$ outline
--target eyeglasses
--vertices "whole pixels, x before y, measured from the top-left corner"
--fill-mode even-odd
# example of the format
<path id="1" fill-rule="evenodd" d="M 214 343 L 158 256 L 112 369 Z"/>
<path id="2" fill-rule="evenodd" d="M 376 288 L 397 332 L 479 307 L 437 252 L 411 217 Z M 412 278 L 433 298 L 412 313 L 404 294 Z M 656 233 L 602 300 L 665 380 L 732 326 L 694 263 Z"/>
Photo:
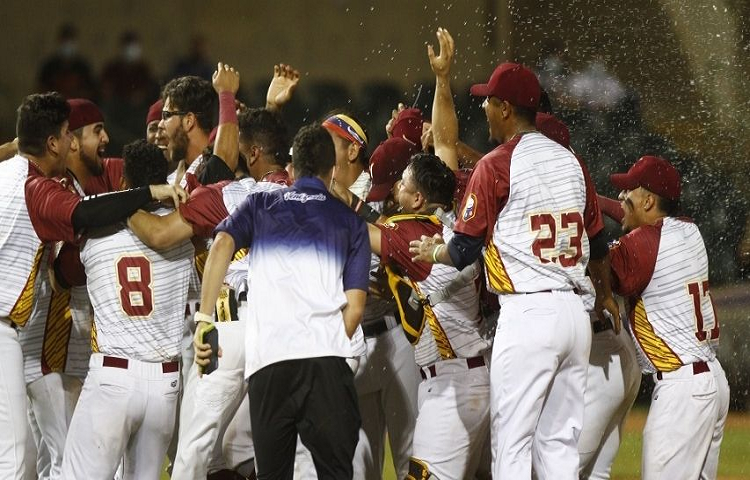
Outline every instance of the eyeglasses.
<path id="1" fill-rule="evenodd" d="M 176 116 L 182 116 L 187 114 L 190 112 L 180 111 L 172 111 L 162 110 L 161 115 L 162 120 L 166 121 L 170 119 L 171 117 Z"/>

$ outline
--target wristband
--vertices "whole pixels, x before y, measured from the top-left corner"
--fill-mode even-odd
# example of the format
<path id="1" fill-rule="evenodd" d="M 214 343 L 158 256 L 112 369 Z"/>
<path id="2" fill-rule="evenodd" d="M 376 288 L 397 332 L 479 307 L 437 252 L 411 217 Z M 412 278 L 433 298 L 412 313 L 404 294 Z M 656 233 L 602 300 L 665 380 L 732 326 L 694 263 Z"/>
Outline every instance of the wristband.
<path id="1" fill-rule="evenodd" d="M 212 316 L 198 311 L 194 314 L 194 322 L 196 323 L 200 322 L 213 323 L 214 320 Z"/>
<path id="2" fill-rule="evenodd" d="M 445 245 L 446 244 L 438 244 L 432 253 L 432 259 L 434 264 L 440 263 L 439 262 L 437 258 L 440 251 Z"/>
<path id="3" fill-rule="evenodd" d="M 380 213 L 375 210 L 366 203 L 361 201 L 361 205 L 356 213 L 364 219 L 368 223 L 375 224 L 380 217 Z"/>
<path id="4" fill-rule="evenodd" d="M 352 193 L 349 207 L 356 213 L 359 213 L 360 210 L 365 203 L 363 200 L 356 195 Z"/>
<path id="5" fill-rule="evenodd" d="M 235 104 L 235 95 L 231 92 L 223 92 L 219 94 L 219 125 L 227 123 L 238 124 L 238 121 Z"/>

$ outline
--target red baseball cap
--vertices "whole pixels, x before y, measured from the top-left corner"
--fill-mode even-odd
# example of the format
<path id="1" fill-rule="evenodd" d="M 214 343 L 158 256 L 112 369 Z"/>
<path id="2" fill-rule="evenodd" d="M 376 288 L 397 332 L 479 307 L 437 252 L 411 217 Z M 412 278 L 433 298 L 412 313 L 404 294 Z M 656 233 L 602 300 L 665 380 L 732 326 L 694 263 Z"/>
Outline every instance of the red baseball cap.
<path id="1" fill-rule="evenodd" d="M 148 111 L 146 121 L 146 125 L 147 125 L 154 121 L 161 120 L 162 117 L 163 101 L 160 99 L 153 103 L 150 107 Z"/>
<path id="2" fill-rule="evenodd" d="M 561 121 L 551 114 L 538 112 L 535 118 L 535 123 L 536 129 L 550 139 L 558 143 L 567 149 L 570 149 L 570 135 L 568 127 Z"/>
<path id="3" fill-rule="evenodd" d="M 471 87 L 470 93 L 475 96 L 493 96 L 517 106 L 535 109 L 538 108 L 541 95 L 541 89 L 536 75 L 529 69 L 523 65 L 512 63 L 503 63 L 496 68 L 486 84 L 476 84 Z"/>
<path id="4" fill-rule="evenodd" d="M 67 101 L 70 107 L 69 122 L 69 130 L 73 131 L 88 125 L 105 121 L 102 113 L 98 106 L 93 102 L 89 100 L 81 98 L 68 99 Z"/>
<path id="5" fill-rule="evenodd" d="M 412 156 L 420 150 L 416 145 L 401 137 L 393 137 L 386 140 L 379 145 L 372 154 L 370 158 L 370 173 L 372 180 L 372 186 L 366 201 L 371 202 L 382 201 L 386 199 L 396 181 L 400 179 Z"/>
<path id="6" fill-rule="evenodd" d="M 394 122 L 392 130 L 392 137 L 402 137 L 417 145 L 421 144 L 421 137 L 424 120 L 421 111 L 416 108 L 408 108 L 400 111 Z"/>
<path id="7" fill-rule="evenodd" d="M 642 187 L 664 198 L 671 200 L 678 200 L 681 193 L 681 184 L 680 175 L 676 168 L 666 160 L 655 156 L 643 156 L 624 174 L 614 174 L 610 176 L 611 181 L 614 186 L 621 190 L 632 190 L 638 187 Z"/>

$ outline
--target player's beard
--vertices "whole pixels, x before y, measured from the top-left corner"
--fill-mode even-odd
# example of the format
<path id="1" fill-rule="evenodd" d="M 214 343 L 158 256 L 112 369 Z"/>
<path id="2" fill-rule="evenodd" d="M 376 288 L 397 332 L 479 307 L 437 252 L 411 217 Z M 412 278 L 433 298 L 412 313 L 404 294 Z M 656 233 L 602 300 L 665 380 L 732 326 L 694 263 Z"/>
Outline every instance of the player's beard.
<path id="1" fill-rule="evenodd" d="M 175 133 L 173 138 L 167 148 L 169 155 L 169 160 L 173 163 L 179 162 L 181 160 L 186 159 L 187 151 L 189 140 L 187 134 L 184 129 L 180 126 L 178 130 Z"/>
<path id="2" fill-rule="evenodd" d="M 84 149 L 81 149 L 80 154 L 82 163 L 86 168 L 91 176 L 100 176 L 103 172 L 103 167 L 101 159 L 98 152 L 92 157 L 87 154 Z"/>

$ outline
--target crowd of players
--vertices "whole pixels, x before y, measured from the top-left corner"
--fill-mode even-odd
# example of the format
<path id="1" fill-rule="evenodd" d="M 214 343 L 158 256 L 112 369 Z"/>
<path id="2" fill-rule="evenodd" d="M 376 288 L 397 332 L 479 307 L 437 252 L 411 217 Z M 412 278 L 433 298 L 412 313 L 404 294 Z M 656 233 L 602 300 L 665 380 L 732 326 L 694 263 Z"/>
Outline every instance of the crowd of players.
<path id="1" fill-rule="evenodd" d="M 249 108 L 235 98 L 241 75 L 220 62 L 211 82 L 190 76 L 171 79 L 148 113 L 145 139 L 127 145 L 121 158 L 102 158 L 109 140 L 102 113 L 93 102 L 50 93 L 29 95 L 18 109 L 17 140 L 3 146 L 0 168 L 0 269 L 0 353 L 5 367 L 0 378 L 0 477 L 16 479 L 159 479 L 167 457 L 172 478 L 381 478 L 387 440 L 399 479 L 608 478 L 619 444 L 622 425 L 639 389 L 641 373 L 653 374 L 656 385 L 644 433 L 643 478 L 715 478 L 730 392 L 715 353 L 720 331 L 710 296 L 706 251 L 698 228 L 679 214 L 680 174 L 666 159 L 645 155 L 626 173 L 612 175 L 620 202 L 597 195 L 584 163 L 571 150 L 567 126 L 540 108 L 541 90 L 536 76 L 523 65 L 504 63 L 470 93 L 483 98 L 490 137 L 501 145 L 485 155 L 460 142 L 450 83 L 454 44 L 447 30 L 438 29 L 439 53 L 427 48 L 436 83 L 430 122 L 417 109 L 398 106 L 386 128 L 389 138 L 368 154 L 368 134 L 352 112 L 337 111 L 298 132 L 290 149 L 282 110 L 299 83 L 299 73 L 287 65 L 276 65 L 264 108 Z M 609 245 L 603 233 L 602 213 L 622 222 L 624 235 Z M 218 331 L 218 352 L 203 340 L 210 330 Z M 218 353 L 218 370 L 206 371 Z"/>

